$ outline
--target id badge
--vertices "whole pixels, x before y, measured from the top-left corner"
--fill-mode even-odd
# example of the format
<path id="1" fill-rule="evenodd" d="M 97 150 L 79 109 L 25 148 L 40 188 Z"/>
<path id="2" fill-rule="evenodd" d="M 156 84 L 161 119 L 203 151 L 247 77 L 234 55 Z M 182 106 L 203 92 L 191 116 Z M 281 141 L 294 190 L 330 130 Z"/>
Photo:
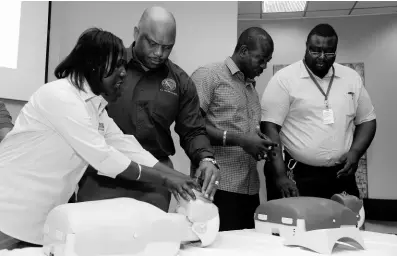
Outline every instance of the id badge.
<path id="1" fill-rule="evenodd" d="M 323 123 L 326 124 L 333 124 L 334 122 L 334 114 L 332 109 L 327 109 L 323 110 Z"/>

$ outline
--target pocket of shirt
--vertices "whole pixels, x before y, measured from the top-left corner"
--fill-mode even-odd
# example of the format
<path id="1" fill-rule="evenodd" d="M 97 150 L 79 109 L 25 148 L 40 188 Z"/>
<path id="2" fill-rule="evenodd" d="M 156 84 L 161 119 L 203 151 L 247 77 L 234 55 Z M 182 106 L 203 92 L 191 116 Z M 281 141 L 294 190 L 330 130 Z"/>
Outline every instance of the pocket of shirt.
<path id="1" fill-rule="evenodd" d="M 344 97 L 346 97 L 346 101 L 345 99 L 346 105 L 346 115 L 349 116 L 355 116 L 356 112 L 354 95 L 348 94 Z"/>
<path id="2" fill-rule="evenodd" d="M 153 118 L 157 120 L 159 122 L 164 126 L 170 126 L 175 120 L 177 116 L 179 109 L 179 97 L 170 93 L 166 92 L 158 92 L 158 94 L 155 100 L 154 105 Z"/>
<path id="3" fill-rule="evenodd" d="M 356 116 L 356 111 L 354 95 L 348 94 L 344 97 L 346 97 L 345 101 L 346 103 L 345 107 L 346 119 L 346 127 L 348 127 L 355 118 Z"/>

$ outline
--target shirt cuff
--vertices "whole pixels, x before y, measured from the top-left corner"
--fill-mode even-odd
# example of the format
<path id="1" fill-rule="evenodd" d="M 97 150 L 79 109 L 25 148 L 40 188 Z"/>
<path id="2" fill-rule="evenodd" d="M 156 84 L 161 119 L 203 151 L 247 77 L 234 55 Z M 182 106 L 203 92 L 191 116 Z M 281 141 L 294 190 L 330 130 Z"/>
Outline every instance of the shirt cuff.
<path id="1" fill-rule="evenodd" d="M 146 151 L 147 153 L 147 154 L 142 161 L 136 162 L 139 164 L 149 167 L 153 168 L 154 166 L 155 165 L 160 161 L 154 157 L 150 152 Z"/>
<path id="2" fill-rule="evenodd" d="M 201 160 L 208 157 L 208 158 L 212 158 L 215 159 L 214 155 L 211 152 L 205 151 L 200 153 L 198 158 L 196 159 L 196 163 L 193 163 L 197 166 L 198 166 Z"/>
<path id="3" fill-rule="evenodd" d="M 262 122 L 270 122 L 280 126 L 282 126 L 283 122 L 284 121 L 273 119 L 275 118 L 263 118 L 262 116 L 261 121 Z"/>
<path id="4" fill-rule="evenodd" d="M 123 154 L 113 148 L 111 148 L 109 154 L 107 158 L 100 162 L 98 167 L 94 167 L 98 170 L 98 174 L 99 174 L 113 178 L 114 178 L 121 173 L 127 169 L 131 162 L 131 160 Z"/>
<path id="5" fill-rule="evenodd" d="M 355 121 L 355 125 L 359 125 L 366 122 L 372 121 L 372 120 L 376 119 L 376 116 L 374 112 L 370 113 L 367 117 L 360 119 L 356 119 Z"/>

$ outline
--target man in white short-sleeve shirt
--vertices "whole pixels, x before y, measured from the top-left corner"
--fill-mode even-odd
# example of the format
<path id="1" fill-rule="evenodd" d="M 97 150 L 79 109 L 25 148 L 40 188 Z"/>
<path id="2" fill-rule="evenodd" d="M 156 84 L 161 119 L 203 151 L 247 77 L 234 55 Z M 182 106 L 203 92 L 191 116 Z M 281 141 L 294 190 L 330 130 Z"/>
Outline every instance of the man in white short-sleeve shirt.
<path id="1" fill-rule="evenodd" d="M 373 105 L 360 77 L 356 71 L 335 62 L 338 38 L 333 28 L 327 24 L 319 24 L 308 35 L 304 60 L 299 61 L 279 71 L 273 76 L 265 90 L 261 101 L 262 109 L 261 130 L 270 137 L 272 141 L 283 144 L 285 158 L 283 162 L 281 151 L 264 168 L 266 179 L 268 200 L 284 197 L 295 196 L 311 196 L 329 198 L 334 194 L 343 192 L 359 196 L 355 175 L 360 157 L 364 154 L 371 143 L 376 131 L 376 118 Z"/>

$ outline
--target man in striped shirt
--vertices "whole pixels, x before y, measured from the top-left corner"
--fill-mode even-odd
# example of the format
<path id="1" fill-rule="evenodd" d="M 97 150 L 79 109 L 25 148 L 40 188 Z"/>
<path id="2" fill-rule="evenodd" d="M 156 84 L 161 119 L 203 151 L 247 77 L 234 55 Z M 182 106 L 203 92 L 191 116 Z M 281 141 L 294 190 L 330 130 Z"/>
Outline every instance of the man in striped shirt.
<path id="1" fill-rule="evenodd" d="M 259 204 L 259 181 L 257 169 L 257 160 L 262 159 L 267 152 L 275 145 L 271 141 L 260 137 L 257 131 L 261 116 L 261 108 L 258 94 L 255 88 L 254 78 L 262 73 L 272 57 L 273 49 L 273 41 L 269 34 L 261 28 L 252 27 L 244 31 L 239 38 L 234 53 L 223 62 L 211 64 L 198 68 L 191 77 L 196 86 L 200 101 L 200 108 L 206 120 L 206 128 L 215 152 L 215 156 L 220 166 L 221 181 L 213 202 L 219 207 L 220 231 L 254 228 L 254 213 Z"/>

